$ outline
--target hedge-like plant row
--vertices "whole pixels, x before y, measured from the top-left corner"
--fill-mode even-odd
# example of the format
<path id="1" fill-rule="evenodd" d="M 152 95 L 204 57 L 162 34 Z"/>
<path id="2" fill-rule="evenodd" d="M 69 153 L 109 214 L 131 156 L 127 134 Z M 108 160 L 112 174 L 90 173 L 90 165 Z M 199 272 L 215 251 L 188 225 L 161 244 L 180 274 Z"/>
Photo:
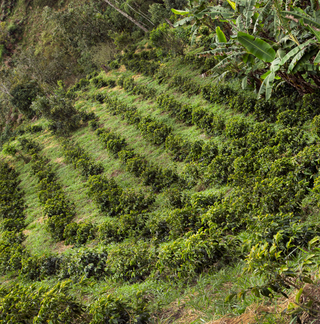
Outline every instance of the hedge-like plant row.
<path id="1" fill-rule="evenodd" d="M 213 142 L 205 142 L 200 140 L 193 143 L 183 139 L 179 136 L 172 135 L 170 127 L 148 116 L 142 117 L 139 113 L 136 107 L 127 105 L 116 99 L 111 98 L 107 96 L 98 94 L 98 98 L 99 102 L 106 102 L 108 108 L 111 113 L 119 115 L 126 119 L 128 123 L 136 125 L 144 138 L 154 144 L 160 144 L 164 143 L 166 150 L 172 154 L 175 161 L 199 162 L 208 165 L 218 152 L 217 145 Z M 126 146 L 124 139 L 120 139 L 120 137 L 114 134 L 109 132 L 104 142 L 110 142 L 107 147 L 112 153 L 117 154 L 119 150 Z M 129 81 L 134 79 L 128 78 Z M 92 124 L 97 126 L 97 123 Z"/>
<path id="2" fill-rule="evenodd" d="M 65 141 L 63 145 L 63 149 L 66 161 L 73 164 L 77 168 L 81 169 L 82 173 L 88 180 L 86 184 L 88 188 L 88 193 L 89 197 L 94 199 L 102 212 L 107 214 L 110 216 L 114 216 L 134 212 L 141 213 L 150 208 L 154 201 L 154 195 L 149 195 L 145 196 L 142 192 L 136 192 L 133 190 L 124 190 L 118 185 L 114 179 L 109 179 L 105 176 L 101 175 L 103 171 L 103 166 L 90 158 L 87 152 L 78 145 L 70 141 Z M 67 230 L 71 234 L 67 236 L 70 238 L 75 231 L 81 236 L 81 231 L 85 231 L 90 237 L 90 226 L 79 228 L 80 225 L 71 224 Z"/>
<path id="3" fill-rule="evenodd" d="M 49 286 L 38 288 L 35 284 L 26 286 L 16 283 L 0 288 L 0 323 L 33 323 L 35 324 L 48 323 L 56 324 L 61 323 L 69 324 L 76 323 L 98 324 L 105 323 L 129 323 L 132 321 L 144 324 L 148 323 L 150 316 L 146 307 L 147 303 L 141 292 L 136 294 L 131 300 L 123 298 L 116 297 L 111 294 L 99 298 L 88 305 L 84 305 L 79 299 L 71 295 L 72 284 L 72 280 L 65 280 L 60 282 L 52 287 Z M 86 259 L 87 269 L 88 273 L 93 267 L 100 268 L 95 262 L 95 255 L 89 252 L 78 256 L 78 263 Z M 34 257 L 33 262 L 39 262 L 39 269 L 46 268 L 50 259 L 35 259 Z M 37 268 L 34 266 L 29 269 L 32 272 Z M 69 265 L 74 267 L 76 263 L 74 261 Z M 105 266 L 100 260 L 100 267 Z M 90 259 L 94 262 L 89 264 Z"/>
<path id="4" fill-rule="evenodd" d="M 130 124 L 134 124 L 140 130 L 141 134 L 145 139 L 154 144 L 157 145 L 163 144 L 172 131 L 171 127 L 162 122 L 155 119 L 150 116 L 144 116 L 140 113 L 136 107 L 127 105 L 128 104 L 122 103 L 119 99 L 114 99 L 106 95 L 102 95 L 102 99 L 98 93 L 98 97 L 93 97 L 100 102 L 106 103 L 108 110 L 114 115 L 120 115 L 124 119 Z"/>
<path id="5" fill-rule="evenodd" d="M 66 196 L 61 186 L 58 181 L 57 177 L 48 159 L 42 155 L 40 155 L 41 149 L 40 145 L 34 141 L 23 138 L 19 140 L 22 149 L 31 155 L 31 166 L 33 174 L 37 177 L 39 182 L 38 187 L 38 196 L 43 209 L 44 216 L 47 217 L 46 224 L 46 228 L 54 240 L 59 241 L 64 240 L 64 231 L 67 226 L 75 216 L 75 210 L 74 205 Z"/>
<path id="6" fill-rule="evenodd" d="M 307 146 L 309 141 L 306 134 L 301 130 L 297 128 L 280 129 L 277 133 L 274 128 L 264 123 L 251 124 L 241 118 L 231 120 L 227 123 L 220 117 L 215 116 L 201 107 L 193 108 L 189 106 L 185 106 L 172 97 L 164 94 L 157 97 L 158 104 L 175 116 L 179 115 L 183 121 L 189 122 L 196 125 L 200 128 L 205 130 L 209 134 L 222 134 L 228 139 L 220 149 L 212 142 L 205 143 L 202 141 L 197 141 L 191 146 L 189 143 L 183 142 L 181 138 L 170 135 L 166 138 L 165 144 L 167 149 L 172 152 L 177 160 L 186 160 L 191 162 L 202 162 L 197 165 L 191 163 L 185 167 L 184 177 L 191 187 L 201 178 L 201 174 L 205 173 L 202 177 L 208 185 L 211 181 L 223 184 L 228 182 L 234 185 L 244 185 L 248 178 L 253 178 L 259 170 L 259 165 L 265 165 L 272 162 L 281 157 L 280 152 L 290 152 L 287 154 L 296 154 Z M 261 154 L 265 154 L 267 147 L 273 150 L 273 154 L 267 153 L 266 160 L 259 158 L 259 164 L 256 163 L 254 173 L 238 175 L 239 170 L 244 167 L 243 161 L 241 167 L 233 165 L 245 160 L 246 161 L 248 156 L 253 155 L 259 156 L 259 150 L 263 150 Z M 110 106 L 122 113 L 126 112 L 126 106 L 116 101 L 111 100 Z M 129 89 L 134 89 L 138 85 L 134 85 L 132 78 L 126 78 L 121 81 L 123 84 L 130 84 Z M 209 165 L 208 171 L 202 168 Z M 189 112 L 186 117 L 185 111 Z M 232 174 L 236 171 L 236 175 Z"/>
<path id="7" fill-rule="evenodd" d="M 203 98 L 212 103 L 223 103 L 227 105 L 235 111 L 247 114 L 251 114 L 259 121 L 276 122 L 288 127 L 300 126 L 305 122 L 314 118 L 320 114 L 320 105 L 318 93 L 312 94 L 300 97 L 296 90 L 290 86 L 284 85 L 274 91 L 271 99 L 267 101 L 253 97 L 246 92 L 239 89 L 235 90 L 228 85 L 224 84 L 210 84 L 202 87 L 192 78 L 175 74 L 167 66 L 160 66 L 156 69 L 149 69 L 154 63 L 155 56 L 143 52 L 136 54 L 132 51 L 127 53 L 122 57 L 118 59 L 127 69 L 153 77 L 159 83 L 167 82 L 170 88 L 174 87 L 181 92 L 191 95 L 202 93 Z M 195 63 L 198 68 L 202 68 L 202 73 L 212 68 L 215 64 L 214 58 L 210 57 L 206 58 L 191 54 L 185 56 L 182 60 L 186 64 Z M 141 94 L 146 94 L 146 90 L 136 88 L 134 93 Z M 139 62 L 139 57 L 147 57 L 147 61 L 143 61 L 143 66 Z M 318 133 L 319 126 L 314 132 Z M 132 86 L 131 91 L 137 86 Z"/>
<path id="8" fill-rule="evenodd" d="M 163 169 L 150 162 L 145 158 L 135 153 L 132 149 L 128 149 L 126 141 L 118 135 L 109 130 L 100 128 L 96 129 L 98 127 L 96 123 L 92 125 L 97 136 L 110 153 L 112 153 L 115 157 L 120 159 L 126 166 L 127 171 L 134 174 L 137 177 L 142 179 L 144 185 L 151 186 L 154 191 L 157 192 L 169 187 L 174 184 L 184 185 L 183 181 L 175 171 L 168 168 Z"/>
<path id="9" fill-rule="evenodd" d="M 2 275 L 8 272 L 20 269 L 21 265 L 21 259 L 26 252 L 24 247 L 22 244 L 25 238 L 23 231 L 25 228 L 25 207 L 24 192 L 20 190 L 19 186 L 20 182 L 18 173 L 5 161 L 0 161 L 0 217 L 1 221 L 0 226 L 1 230 L 0 247 L 0 271 Z"/>
<path id="10" fill-rule="evenodd" d="M 126 69 L 131 70 L 138 73 L 142 73 L 148 76 L 153 76 L 163 69 L 158 59 L 157 54 L 155 50 L 144 50 L 139 53 L 135 53 L 135 49 L 133 47 L 131 50 L 127 50 L 124 54 L 117 57 L 115 61 L 110 62 L 109 67 L 115 69 L 119 68 L 121 64 L 125 65 Z M 180 58 L 181 62 L 189 65 L 193 65 L 195 69 L 201 69 L 200 73 L 204 73 L 215 66 L 216 60 L 212 57 L 207 57 L 189 53 L 182 58 Z"/>

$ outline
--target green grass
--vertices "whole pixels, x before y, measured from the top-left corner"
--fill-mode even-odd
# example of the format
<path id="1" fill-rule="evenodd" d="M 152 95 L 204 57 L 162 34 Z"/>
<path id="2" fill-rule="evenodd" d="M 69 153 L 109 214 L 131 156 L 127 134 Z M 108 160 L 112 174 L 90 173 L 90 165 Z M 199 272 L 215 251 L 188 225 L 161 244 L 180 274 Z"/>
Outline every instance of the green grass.
<path id="1" fill-rule="evenodd" d="M 72 293 L 87 304 L 98 297 L 110 294 L 134 299 L 137 292 L 142 290 L 147 299 L 152 316 L 152 323 L 204 323 L 226 316 L 230 317 L 243 315 L 249 307 L 266 306 L 270 311 L 256 311 L 256 323 L 289 323 L 285 317 L 278 314 L 276 309 L 281 307 L 282 300 L 278 297 L 272 302 L 267 299 L 259 299 L 250 293 L 244 300 L 234 298 L 231 303 L 225 303 L 225 298 L 231 293 L 264 283 L 264 279 L 254 274 L 243 273 L 245 262 L 240 260 L 239 263 L 224 264 L 219 262 L 210 269 L 205 269 L 202 274 L 188 280 L 161 278 L 157 272 L 144 281 L 130 283 L 107 276 L 100 280 L 80 278 L 73 281 Z M 125 138 L 130 147 L 153 163 L 162 167 L 176 168 L 180 173 L 186 163 L 173 161 L 163 145 L 155 146 L 146 141 L 135 126 L 129 125 L 118 116 L 110 115 L 105 105 L 84 99 L 88 95 L 108 91 L 108 95 L 115 97 L 128 104 L 137 106 L 142 115 L 150 115 L 173 127 L 173 133 L 191 141 L 202 139 L 206 141 L 210 138 L 196 127 L 180 123 L 159 109 L 154 100 L 143 100 L 140 96 L 132 95 L 118 88 L 111 90 L 90 87 L 86 93 L 82 94 L 76 104 L 77 109 L 96 112 L 101 124 Z M 44 155 L 49 158 L 67 197 L 75 204 L 76 214 L 74 221 L 78 222 L 86 220 L 99 224 L 111 218 L 101 213 L 96 205 L 87 195 L 86 179 L 70 164 L 65 161 L 60 139 L 47 131 L 28 136 L 42 145 Z M 20 159 L 3 157 L 13 164 L 21 176 L 21 188 L 25 191 L 26 205 L 26 248 L 33 254 L 55 252 L 67 254 L 73 251 L 72 247 L 66 246 L 61 242 L 53 242 L 45 229 L 45 216 L 38 200 L 37 179 L 32 173 L 30 164 L 26 164 Z M 132 188 L 148 193 L 151 189 L 143 185 L 141 180 L 126 171 L 126 167 L 103 147 L 94 133 L 87 125 L 73 133 L 70 139 L 81 146 L 96 161 L 101 162 L 104 168 L 104 175 L 115 180 L 123 188 Z M 159 85 L 150 78 L 141 76 L 135 80 L 140 84 L 147 84 L 160 91 L 164 91 L 176 97 L 179 101 L 203 107 L 230 120 L 236 116 L 242 116 L 223 106 L 209 104 L 199 96 L 188 97 L 174 89 L 169 89 L 164 85 Z M 165 218 L 171 211 L 166 192 L 157 193 L 156 201 L 151 210 L 150 217 Z M 313 208 L 306 220 L 311 224 L 318 223 L 319 209 L 306 199 L 304 203 L 307 208 Z M 204 194 L 217 193 L 228 194 L 230 187 L 212 185 L 204 190 L 200 189 Z M 51 278 L 35 285 L 54 285 L 58 279 Z M 197 82 L 204 84 L 209 81 L 197 77 L 198 71 L 193 71 L 189 74 L 196 77 Z M 103 248 L 102 244 L 96 240 L 85 245 Z M 184 192 L 191 195 L 198 192 L 199 188 L 195 187 Z M 220 135 L 212 138 L 219 144 L 226 139 Z M 246 238 L 246 234 L 237 236 L 240 245 Z M 135 239 L 127 238 L 126 243 L 135 245 Z M 181 74 L 191 72 L 185 67 L 179 71 Z M 48 123 L 42 119 L 36 122 L 44 126 Z M 10 275 L 0 279 L 4 281 L 11 280 Z M 107 246 L 108 251 L 113 248 L 114 243 Z M 253 117 L 244 117 L 254 123 Z M 133 73 L 126 71 L 125 75 L 133 75 Z M 118 71 L 109 74 L 119 75 Z"/>

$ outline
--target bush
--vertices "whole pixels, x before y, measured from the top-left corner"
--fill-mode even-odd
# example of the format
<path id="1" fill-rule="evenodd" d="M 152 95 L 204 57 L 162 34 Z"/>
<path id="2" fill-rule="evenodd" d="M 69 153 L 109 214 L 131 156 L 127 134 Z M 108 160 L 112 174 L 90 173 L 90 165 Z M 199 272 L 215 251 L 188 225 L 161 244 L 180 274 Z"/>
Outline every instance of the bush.
<path id="1" fill-rule="evenodd" d="M 35 115 L 36 111 L 33 106 L 32 108 L 32 103 L 41 92 L 41 91 L 36 81 L 30 81 L 29 82 L 21 84 L 16 85 L 10 92 L 11 96 L 11 102 L 14 106 L 18 108 L 21 113 L 25 115 L 28 119 L 32 119 Z"/>
<path id="2" fill-rule="evenodd" d="M 10 285 L 10 291 L 6 291 L 3 287 L 0 292 L 0 321 L 4 323 L 32 323 L 36 324 L 45 323 L 49 323 L 56 324 L 60 323 L 71 324 L 77 321 L 82 321 L 82 317 L 84 312 L 83 306 L 73 297 L 69 293 L 71 282 L 61 282 L 51 288 L 45 288 L 37 289 L 35 285 L 25 287 L 18 284 Z"/>
<path id="3" fill-rule="evenodd" d="M 139 280 L 143 280 L 150 275 L 151 272 L 154 268 L 155 261 L 156 259 L 155 248 L 147 243 L 143 242 L 135 242 L 134 244 L 130 243 L 123 243 L 113 247 L 109 251 L 109 257 L 107 263 L 107 268 L 109 273 L 115 278 L 120 278 L 124 280 L 134 282 Z"/>
<path id="4" fill-rule="evenodd" d="M 182 55 L 186 42 L 185 44 L 186 39 L 186 35 L 182 35 L 179 30 L 173 29 L 166 23 L 161 24 L 157 28 L 152 30 L 150 34 L 150 41 L 152 45 L 162 50 L 164 55 L 170 54 L 171 55 Z"/>
<path id="5" fill-rule="evenodd" d="M 175 209 L 178 208 L 180 209 L 188 205 L 189 203 L 190 198 L 188 195 L 177 188 L 171 188 L 166 191 L 166 195 L 169 201 L 170 208 L 171 207 Z"/>
<path id="6" fill-rule="evenodd" d="M 49 276 L 56 275 L 60 268 L 60 258 L 56 255 L 46 255 L 38 256 L 34 255 L 31 257 L 26 257 L 22 259 L 22 266 L 19 274 L 28 279 L 33 281 L 38 280 L 42 280 Z"/>
<path id="7" fill-rule="evenodd" d="M 88 241 L 91 240 L 95 238 L 95 226 L 92 224 L 88 222 L 76 223 L 72 222 L 65 227 L 63 237 L 64 235 L 65 240 L 65 244 L 75 244 L 76 246 L 84 244 Z"/>
<path id="8" fill-rule="evenodd" d="M 80 249 L 61 259 L 61 263 L 60 267 L 59 276 L 61 278 L 67 278 L 71 277 L 80 278 L 83 276 L 87 278 L 95 278 L 96 280 L 101 279 L 106 275 L 106 263 L 108 258 L 108 254 L 105 250 L 99 251 L 95 249 L 87 249 Z"/>
<path id="9" fill-rule="evenodd" d="M 245 136 L 250 130 L 251 125 L 247 122 L 245 120 L 238 118 L 240 119 L 233 119 L 229 121 L 228 122 L 226 125 L 225 133 L 227 137 L 232 138 L 240 138 Z"/>
<path id="10" fill-rule="evenodd" d="M 233 252 L 231 246 L 229 246 L 228 237 L 223 237 L 218 229 L 215 235 L 209 235 L 200 230 L 198 233 L 189 233 L 171 242 L 163 244 L 160 248 L 158 257 L 157 266 L 161 274 L 173 278 L 187 278 L 193 276 L 214 265 L 220 260 L 224 259 L 227 260 Z"/>
<path id="11" fill-rule="evenodd" d="M 60 135 L 66 135 L 75 130 L 80 126 L 81 117 L 77 110 L 74 107 L 71 100 L 66 97 L 65 93 L 61 90 L 57 90 L 55 93 L 48 98 L 38 96 L 36 100 L 33 102 L 32 107 L 36 112 L 41 113 L 44 117 L 50 121 L 50 130 Z"/>
<path id="12" fill-rule="evenodd" d="M 106 212 L 108 215 L 113 216 L 128 213 L 131 211 L 141 212 L 148 209 L 152 205 L 155 200 L 153 195 L 149 195 L 145 196 L 142 192 L 136 192 L 132 190 L 124 190 L 116 184 L 113 178 L 109 180 L 102 176 L 93 176 L 89 178 L 87 185 L 89 189 L 88 195 L 93 198 L 99 206 L 102 212 Z"/>
<path id="13" fill-rule="evenodd" d="M 142 297 L 140 292 L 135 296 L 134 302 L 125 300 L 108 295 L 107 297 L 101 297 L 89 306 L 89 313 L 92 317 L 90 324 L 111 323 L 110 320 L 114 323 L 128 323 L 132 322 L 143 324 L 149 323 L 149 314 L 146 308 L 146 301 Z"/>
<path id="14" fill-rule="evenodd" d="M 180 209 L 176 209 L 170 212 L 166 219 L 168 226 L 170 230 L 170 239 L 176 239 L 186 233 L 195 233 L 200 229 L 201 225 L 201 220 L 197 211 L 197 210 L 189 206 L 190 207 L 185 207 Z"/>
<path id="15" fill-rule="evenodd" d="M 186 164 L 182 171 L 181 176 L 182 179 L 185 183 L 188 188 L 191 188 L 195 186 L 201 178 L 201 173 L 199 169 L 199 166 L 195 163 L 190 163 Z"/>

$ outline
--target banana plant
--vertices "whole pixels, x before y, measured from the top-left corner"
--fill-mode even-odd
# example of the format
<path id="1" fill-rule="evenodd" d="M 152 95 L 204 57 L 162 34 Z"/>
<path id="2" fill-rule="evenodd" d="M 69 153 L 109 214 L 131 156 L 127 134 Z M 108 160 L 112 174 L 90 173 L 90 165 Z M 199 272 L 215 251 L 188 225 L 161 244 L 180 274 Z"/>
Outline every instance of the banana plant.
<path id="1" fill-rule="evenodd" d="M 231 18 L 234 14 L 230 9 L 220 6 L 207 6 L 207 0 L 192 0 L 194 1 L 189 1 L 192 7 L 186 10 L 171 9 L 174 14 L 178 15 L 187 16 L 175 23 L 175 27 L 179 26 L 184 25 L 193 21 L 194 22 L 191 29 L 192 36 L 191 40 L 191 44 L 193 44 L 195 40 L 198 30 L 203 24 L 212 29 L 217 26 L 211 22 L 216 20 L 218 22 L 221 20 L 225 20 Z M 233 4 L 233 1 L 228 0 L 228 2 Z"/>
<path id="2" fill-rule="evenodd" d="M 320 61 L 320 8 L 318 0 L 312 0 L 311 6 L 303 8 L 292 5 L 289 1 L 275 0 L 226 0 L 222 6 L 210 6 L 206 0 L 193 1 L 193 6 L 185 11 L 172 10 L 174 13 L 187 16 L 176 24 L 183 24 L 189 21 L 194 21 L 193 29 L 195 38 L 197 30 L 204 20 L 215 33 L 215 41 L 210 50 L 202 53 L 214 55 L 219 62 L 211 71 L 214 78 L 219 81 L 230 72 L 242 79 L 242 83 L 245 88 L 247 82 L 255 82 L 257 92 L 259 97 L 264 95 L 267 100 L 271 97 L 273 87 L 280 81 L 288 83 L 297 89 L 301 95 L 314 92 L 320 85 L 320 77 L 318 76 Z"/>

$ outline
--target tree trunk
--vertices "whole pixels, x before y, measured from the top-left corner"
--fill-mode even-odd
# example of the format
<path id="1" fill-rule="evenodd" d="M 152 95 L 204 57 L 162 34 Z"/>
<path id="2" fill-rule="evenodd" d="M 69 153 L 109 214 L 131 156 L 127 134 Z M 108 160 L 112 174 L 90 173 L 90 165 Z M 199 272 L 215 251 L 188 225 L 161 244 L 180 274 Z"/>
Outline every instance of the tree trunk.
<path id="1" fill-rule="evenodd" d="M 104 0 L 104 1 L 116 10 L 121 14 L 132 22 L 142 30 L 146 33 L 148 32 L 148 29 L 146 28 L 136 20 L 120 9 L 113 4 L 109 1 L 108 0 Z"/>
<path id="2" fill-rule="evenodd" d="M 301 96 L 302 96 L 306 94 L 314 93 L 317 89 L 309 83 L 305 81 L 301 74 L 298 72 L 294 74 L 286 74 L 288 73 L 278 71 L 277 74 L 288 83 L 296 89 Z"/>

